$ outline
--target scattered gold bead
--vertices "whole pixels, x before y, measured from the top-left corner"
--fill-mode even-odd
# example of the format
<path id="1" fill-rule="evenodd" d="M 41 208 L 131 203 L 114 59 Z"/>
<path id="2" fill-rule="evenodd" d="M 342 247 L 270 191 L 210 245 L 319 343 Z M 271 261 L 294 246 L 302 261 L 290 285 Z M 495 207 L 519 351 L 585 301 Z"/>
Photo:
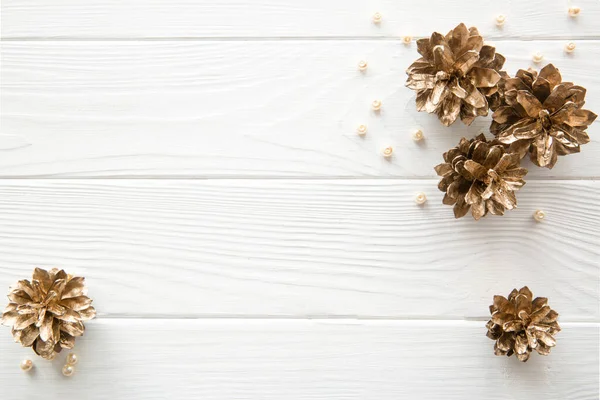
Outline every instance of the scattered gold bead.
<path id="1" fill-rule="evenodd" d="M 536 52 L 533 56 L 532 58 L 535 63 L 539 63 L 543 60 L 544 56 L 539 52 Z"/>
<path id="2" fill-rule="evenodd" d="M 572 17 L 574 17 L 580 14 L 581 10 L 579 7 L 577 7 L 573 6 L 568 9 L 568 14 Z"/>
<path id="3" fill-rule="evenodd" d="M 420 141 L 425 138 L 423 133 L 420 129 L 413 132 L 412 137 L 414 141 Z"/>
<path id="4" fill-rule="evenodd" d="M 575 50 L 576 46 L 576 44 L 572 42 L 569 43 L 565 45 L 565 50 L 567 53 L 571 53 Z"/>
<path id="5" fill-rule="evenodd" d="M 377 12 L 373 15 L 373 21 L 375 24 L 379 24 L 381 22 L 382 18 L 382 17 L 381 13 Z"/>
<path id="6" fill-rule="evenodd" d="M 29 371 L 33 368 L 33 364 L 32 360 L 28 359 L 25 359 L 20 363 L 20 367 L 22 371 L 28 372 Z"/>
<path id="7" fill-rule="evenodd" d="M 382 153 L 385 158 L 388 158 L 392 156 L 393 152 L 393 147 L 389 146 L 385 148 Z"/>
<path id="8" fill-rule="evenodd" d="M 365 61 L 360 61 L 358 65 L 359 70 L 362 71 L 366 70 L 368 66 L 368 63 Z"/>
<path id="9" fill-rule="evenodd" d="M 358 126 L 357 131 L 358 135 L 362 136 L 366 134 L 367 132 L 367 126 L 363 124 Z"/>
<path id="10" fill-rule="evenodd" d="M 545 219 L 546 215 L 544 211 L 540 210 L 536 210 L 533 215 L 534 219 L 538 222 L 542 222 Z"/>
<path id="11" fill-rule="evenodd" d="M 72 366 L 77 364 L 78 360 L 78 358 L 76 354 L 75 353 L 71 353 L 67 355 L 66 361 L 67 365 L 71 365 Z"/>
<path id="12" fill-rule="evenodd" d="M 74 367 L 71 365 L 67 364 L 63 366 L 62 370 L 62 374 L 65 376 L 69 377 L 73 375 L 75 371 Z"/>
<path id="13" fill-rule="evenodd" d="M 419 205 L 420 205 L 424 204 L 427 200 L 425 193 L 421 192 L 418 192 L 415 198 L 415 202 Z"/>
<path id="14" fill-rule="evenodd" d="M 404 44 L 408 45 L 409 44 L 412 42 L 412 37 L 410 36 L 404 36 L 402 40 Z"/>
<path id="15" fill-rule="evenodd" d="M 382 103 L 380 100 L 375 100 L 372 102 L 372 106 L 373 110 L 377 111 L 381 109 Z"/>
<path id="16" fill-rule="evenodd" d="M 496 17 L 496 25 L 498 26 L 503 26 L 506 20 L 506 16 L 502 14 L 501 14 Z"/>

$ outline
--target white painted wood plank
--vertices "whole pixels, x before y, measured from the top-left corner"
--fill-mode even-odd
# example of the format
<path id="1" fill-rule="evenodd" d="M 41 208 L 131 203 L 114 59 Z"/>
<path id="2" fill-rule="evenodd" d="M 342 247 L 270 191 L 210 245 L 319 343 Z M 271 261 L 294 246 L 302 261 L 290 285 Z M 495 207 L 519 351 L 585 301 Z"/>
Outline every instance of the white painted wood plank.
<path id="1" fill-rule="evenodd" d="M 600 28 L 596 21 L 600 18 L 600 4 L 595 0 L 579 0 L 572 3 L 584 9 L 577 19 L 568 18 L 567 9 L 572 2 L 568 0 L 532 0 L 525 2 L 518 0 L 439 0 L 419 1 L 377 0 L 373 1 L 351 0 L 305 0 L 301 1 L 283 0 L 238 1 L 232 0 L 209 1 L 187 0 L 90 0 L 83 2 L 76 0 L 3 0 L 2 5 L 2 36 L 6 38 L 35 37 L 122 38 L 205 37 L 395 37 L 405 35 L 426 36 L 435 31 L 447 31 L 461 21 L 478 26 L 487 35 L 497 37 L 598 37 Z M 503 29 L 497 29 L 495 19 L 498 14 L 506 14 L 507 20 Z M 377 10 L 383 14 L 383 22 L 378 26 L 371 23 L 371 17 Z"/>
<path id="2" fill-rule="evenodd" d="M 90 400 L 122 398 L 143 399 L 288 399 L 378 399 L 382 400 L 415 399 L 431 400 L 498 399 L 598 400 L 598 353 L 599 333 L 598 324 L 565 324 L 557 337 L 558 345 L 547 358 L 533 354 L 528 363 L 520 363 L 514 358 L 493 356 L 493 342 L 485 336 L 485 322 L 391 321 L 221 320 L 109 320 L 90 321 L 85 336 L 78 341 L 76 351 L 80 359 L 75 375 L 67 380 L 60 373 L 64 354 L 51 363 L 37 358 L 35 374 L 23 374 L 18 363 L 32 352 L 12 342 L 8 329 L 3 329 L 0 340 L 2 388 L 3 400 L 16 400 L 44 395 L 47 400 L 63 399 L 74 394 Z"/>
<path id="3" fill-rule="evenodd" d="M 473 136 L 489 127 L 489 119 L 481 119 L 468 128 L 459 122 L 449 129 L 442 126 L 432 114 L 416 113 L 413 92 L 404 87 L 405 69 L 417 56 L 415 48 L 389 41 L 333 41 L 181 42 L 2 42 L 2 123 L 0 139 L 0 177 L 118 176 L 251 177 L 366 176 L 435 177 L 433 167 L 441 161 L 442 153 L 456 144 L 461 136 Z M 600 42 L 582 41 L 573 55 L 565 54 L 562 41 L 496 42 L 509 61 L 506 67 L 511 72 L 531 65 L 531 54 L 538 50 L 563 70 L 564 77 L 588 88 L 587 107 L 600 113 Z M 549 178 L 599 177 L 600 165 L 599 124 L 590 127 L 592 142 L 584 146 L 581 154 L 563 157 L 553 171 L 532 167 L 530 177 Z M 421 146 L 412 142 L 411 132 L 421 126 L 427 138 Z M 393 144 L 396 156 L 389 162 L 380 157 L 382 148 Z M 374 115 L 369 104 L 375 98 L 384 100 L 381 115 Z M 365 76 L 357 71 L 356 64 L 363 58 L 371 63 Z M 369 132 L 363 140 L 354 132 L 360 123 L 369 125 Z"/>
<path id="4" fill-rule="evenodd" d="M 88 278 L 90 289 L 100 315 L 172 317 L 225 316 L 356 316 L 362 318 L 484 318 L 494 295 L 528 284 L 536 295 L 549 297 L 564 321 L 599 321 L 599 281 L 600 181 L 530 181 L 519 193 L 520 208 L 504 216 L 476 221 L 466 218 L 455 221 L 450 207 L 442 205 L 436 181 L 366 180 L 161 180 L 41 180 L 5 180 L 0 182 L 0 286 L 5 287 L 30 274 L 34 266 L 59 266 Z M 414 194 L 423 190 L 430 199 L 423 209 L 414 203 Z M 545 210 L 549 216 L 544 223 L 535 223 L 531 215 L 535 209 Z"/>

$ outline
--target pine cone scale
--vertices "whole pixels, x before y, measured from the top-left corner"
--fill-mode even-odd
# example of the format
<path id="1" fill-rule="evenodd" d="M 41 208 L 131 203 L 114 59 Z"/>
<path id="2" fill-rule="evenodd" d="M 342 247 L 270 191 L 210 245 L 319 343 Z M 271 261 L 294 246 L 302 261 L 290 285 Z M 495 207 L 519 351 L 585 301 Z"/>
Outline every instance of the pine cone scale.
<path id="1" fill-rule="evenodd" d="M 486 209 L 486 204 L 484 201 L 480 200 L 474 203 L 470 204 L 468 202 L 468 200 L 466 200 L 469 205 L 471 206 L 471 211 L 473 216 L 476 220 L 482 218 L 486 213 L 487 207 Z"/>
<path id="2" fill-rule="evenodd" d="M 24 315 L 18 315 L 17 319 L 16 319 L 14 327 L 18 330 L 22 329 L 32 324 L 36 323 L 37 319 L 37 316 L 34 316 L 26 314 Z"/>
<path id="3" fill-rule="evenodd" d="M 54 320 L 51 313 L 46 313 L 39 328 L 40 339 L 46 342 L 50 340 L 53 340 L 54 337 L 53 332 L 53 320 Z"/>
<path id="4" fill-rule="evenodd" d="M 40 268 L 35 268 L 33 275 L 33 283 L 37 282 L 38 287 L 39 285 L 38 292 L 39 294 L 43 293 L 47 293 L 50 289 L 52 283 L 49 275 L 47 271 Z"/>
<path id="5" fill-rule="evenodd" d="M 62 324 L 61 323 L 60 330 L 70 335 L 75 337 L 80 336 L 83 334 L 84 330 L 83 325 L 79 322 L 66 322 Z"/>
<path id="6" fill-rule="evenodd" d="M 31 299 L 35 300 L 39 300 L 36 296 L 37 293 L 32 286 L 29 281 L 25 280 L 21 280 L 17 282 L 17 286 L 19 290 L 25 293 Z"/>
<path id="7" fill-rule="evenodd" d="M 451 98 L 445 102 L 445 107 L 438 109 L 438 117 L 444 125 L 449 124 L 455 121 L 458 117 L 460 113 L 461 108 L 461 104 L 460 99 L 455 96 L 447 96 L 451 93 L 447 90 L 444 90 L 445 95 L 444 98 L 449 97 Z"/>
<path id="8" fill-rule="evenodd" d="M 531 314 L 530 318 L 532 323 L 539 323 L 546 318 L 549 313 L 552 309 L 548 306 L 546 305 L 544 306 L 543 306 L 537 311 Z"/>
<path id="9" fill-rule="evenodd" d="M 70 349 L 74 348 L 75 342 L 75 337 L 61 331 L 60 334 L 60 338 L 59 343 L 62 348 L 66 349 Z"/>
<path id="10" fill-rule="evenodd" d="M 427 58 L 431 51 L 430 40 L 429 38 L 421 38 L 423 39 L 418 39 L 416 43 L 417 45 L 417 52 L 425 59 Z"/>
<path id="11" fill-rule="evenodd" d="M 39 335 L 39 329 L 33 325 L 30 325 L 30 326 L 26 328 L 21 331 L 20 340 L 20 341 L 24 347 L 28 347 L 32 345 L 35 340 Z"/>
<path id="12" fill-rule="evenodd" d="M 517 101 L 524 109 L 527 114 L 532 118 L 537 118 L 542 110 L 543 110 L 543 106 L 533 94 L 527 91 L 523 90 L 519 90 L 517 93 Z"/>
<path id="13" fill-rule="evenodd" d="M 62 295 L 63 299 L 66 299 L 74 297 L 83 296 L 87 295 L 87 290 L 84 282 L 84 278 L 80 277 L 74 277 L 66 285 Z"/>
<path id="14" fill-rule="evenodd" d="M 477 162 L 473 160 L 466 160 L 464 164 L 464 168 L 469 172 L 469 174 L 477 180 L 484 182 L 489 180 L 488 173 L 488 169 L 483 166 Z"/>
<path id="15" fill-rule="evenodd" d="M 471 69 L 470 75 L 471 79 L 474 85 L 479 88 L 493 88 L 497 85 L 501 78 L 501 75 L 497 71 L 487 68 L 475 67 Z"/>
<path id="16" fill-rule="evenodd" d="M 467 98 L 468 94 L 467 90 L 460 86 L 460 82 L 458 80 L 454 80 L 448 85 L 448 89 L 450 90 L 453 95 L 463 100 Z"/>
<path id="17" fill-rule="evenodd" d="M 468 203 L 467 205 L 465 198 L 461 196 L 460 198 L 459 196 L 454 204 L 453 212 L 454 211 L 455 218 L 460 218 L 466 215 L 471 207 Z"/>
<path id="18" fill-rule="evenodd" d="M 449 67 L 452 69 L 462 77 L 465 77 L 469 71 L 473 68 L 479 59 L 479 52 L 472 50 L 467 51 L 457 58 L 457 59 L 452 65 L 452 55 L 450 52 L 449 62 L 451 63 Z"/>
<path id="19" fill-rule="evenodd" d="M 66 299 L 61 300 L 60 305 L 67 309 L 70 309 L 74 311 L 79 311 L 88 308 L 91 304 L 92 300 L 86 296 L 77 296 L 79 297 L 74 297 Z"/>
<path id="20" fill-rule="evenodd" d="M 524 119 L 522 126 L 515 127 L 512 134 L 515 140 L 534 139 L 542 135 L 544 129 L 541 121 L 533 119 Z"/>
<path id="21" fill-rule="evenodd" d="M 467 97 L 464 98 L 464 102 L 476 109 L 487 107 L 487 101 L 485 97 L 472 83 L 465 80 L 463 84 L 467 89 L 468 93 Z M 460 101 L 459 104 L 460 107 Z"/>
<path id="22" fill-rule="evenodd" d="M 73 310 L 66 309 L 65 312 L 59 315 L 56 315 L 56 318 L 62 321 L 74 323 L 79 321 L 81 319 L 80 314 Z"/>
<path id="23" fill-rule="evenodd" d="M 435 85 L 435 80 L 431 75 L 421 74 L 413 74 L 410 80 L 408 80 L 406 86 L 411 89 L 416 90 L 420 90 L 433 89 Z"/>
<path id="24" fill-rule="evenodd" d="M 448 47 L 441 44 L 433 46 L 433 57 L 434 65 L 440 72 L 450 70 L 453 66 L 454 61 L 452 53 Z M 446 73 L 442 76 L 446 77 Z"/>

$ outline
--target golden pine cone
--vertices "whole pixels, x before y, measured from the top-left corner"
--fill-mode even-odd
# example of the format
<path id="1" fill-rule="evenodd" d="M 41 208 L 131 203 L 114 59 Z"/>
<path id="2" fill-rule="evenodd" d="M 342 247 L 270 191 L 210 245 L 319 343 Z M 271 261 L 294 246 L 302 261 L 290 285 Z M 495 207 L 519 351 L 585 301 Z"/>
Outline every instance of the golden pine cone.
<path id="1" fill-rule="evenodd" d="M 493 112 L 493 120 L 490 129 L 499 141 L 510 146 L 508 151 L 517 153 L 523 158 L 528 152 L 535 165 L 552 169 L 559 156 L 580 152 L 580 145 L 590 142 L 589 136 L 585 131 L 598 115 L 583 109 L 586 89 L 569 82 L 563 82 L 560 73 L 552 64 L 548 64 L 538 73 L 532 69 L 518 71 L 516 77 L 506 79 L 504 83 L 504 103 Z"/>
<path id="2" fill-rule="evenodd" d="M 496 341 L 494 348 L 495 354 L 499 356 L 505 355 L 510 356 L 514 353 L 519 360 L 524 362 L 528 360 L 531 352 L 535 350 L 542 355 L 548 355 L 556 343 L 554 336 L 561 330 L 557 321 L 558 313 L 549 307 L 547 298 L 539 297 L 533 299 L 532 293 L 526 286 L 517 291 L 515 288 L 509 295 L 508 299 L 502 296 L 494 296 L 494 303 L 490 307 L 491 319 L 486 325 L 488 329 L 487 336 Z"/>
<path id="3" fill-rule="evenodd" d="M 503 215 L 505 209 L 514 209 L 517 204 L 515 192 L 526 183 L 522 178 L 527 174 L 526 168 L 521 168 L 518 154 L 507 153 L 503 145 L 492 142 L 487 142 L 484 135 L 482 134 L 471 140 L 462 138 L 458 145 L 442 155 L 445 162 L 435 167 L 437 174 L 442 177 L 437 188 L 446 193 L 443 199 L 443 204 L 454 205 L 454 214 L 456 219 L 466 215 L 470 208 L 474 219 L 478 220 L 489 212 L 494 215 Z"/>
<path id="4" fill-rule="evenodd" d="M 32 281 L 26 280 L 21 280 L 14 286 L 10 288 L 8 296 L 10 302 L 2 314 L 1 324 L 11 327 L 14 340 L 25 347 L 31 347 L 37 354 L 46 359 L 51 359 L 64 348 L 73 349 L 76 337 L 83 335 L 85 328 L 83 322 L 94 318 L 96 314 L 95 308 L 91 306 L 92 300 L 87 297 L 87 289 L 83 278 L 70 276 L 63 270 L 54 269 L 47 271 L 36 267 L 34 271 Z"/>
<path id="5" fill-rule="evenodd" d="M 445 36 L 435 31 L 430 38 L 417 40 L 417 48 L 422 57 L 416 60 L 406 71 L 408 78 L 405 86 L 417 92 L 416 100 L 417 110 L 436 114 L 443 125 L 448 126 L 455 122 L 459 116 L 465 124 L 470 125 L 476 117 L 487 115 L 489 106 L 486 97 L 494 95 L 498 91 L 497 84 L 502 76 L 498 72 L 502 67 L 506 58 L 496 53 L 494 47 L 483 44 L 483 39 L 475 27 L 468 28 L 462 22 Z"/>

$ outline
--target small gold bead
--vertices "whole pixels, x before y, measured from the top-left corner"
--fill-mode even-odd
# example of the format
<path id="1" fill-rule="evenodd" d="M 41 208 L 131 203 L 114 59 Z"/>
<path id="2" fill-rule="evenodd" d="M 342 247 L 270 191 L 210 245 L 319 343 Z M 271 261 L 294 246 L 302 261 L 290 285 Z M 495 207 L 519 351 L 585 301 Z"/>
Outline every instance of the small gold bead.
<path id="1" fill-rule="evenodd" d="M 78 358 L 76 354 L 75 353 L 71 353 L 67 355 L 66 361 L 67 365 L 71 365 L 72 366 L 77 364 L 78 360 Z"/>
<path id="2" fill-rule="evenodd" d="M 503 26 L 506 20 L 506 16 L 502 14 L 501 14 L 496 17 L 496 25 L 498 26 Z"/>
<path id="3" fill-rule="evenodd" d="M 565 50 L 567 53 L 571 53 L 575 50 L 576 46 L 576 44 L 572 42 L 569 42 L 569 43 L 565 45 Z"/>
<path id="4" fill-rule="evenodd" d="M 415 202 L 419 205 L 420 205 L 424 204 L 427 200 L 425 193 L 421 192 L 419 192 L 415 197 Z"/>
<path id="5" fill-rule="evenodd" d="M 574 17 L 580 14 L 581 10 L 580 7 L 573 6 L 568 9 L 568 14 L 572 17 Z"/>
<path id="6" fill-rule="evenodd" d="M 382 153 L 385 158 L 388 158 L 392 156 L 393 152 L 393 147 L 389 146 L 384 149 L 383 149 Z"/>
<path id="7" fill-rule="evenodd" d="M 414 141 L 420 141 L 425 138 L 423 133 L 420 129 L 413 132 L 412 137 Z"/>
<path id="8" fill-rule="evenodd" d="M 536 210 L 533 215 L 534 219 L 538 222 L 542 222 L 545 219 L 546 215 L 544 211 L 540 210 Z"/>
<path id="9" fill-rule="evenodd" d="M 20 367 L 22 371 L 28 372 L 29 371 L 33 368 L 33 364 L 32 360 L 28 359 L 25 359 L 20 363 Z"/>
<path id="10" fill-rule="evenodd" d="M 408 45 L 409 44 L 412 42 L 412 37 L 410 36 L 404 36 L 402 40 L 404 44 Z"/>
<path id="11" fill-rule="evenodd" d="M 360 71 L 365 71 L 367 69 L 368 65 L 368 64 L 365 60 L 359 62 L 358 67 Z"/>
<path id="12" fill-rule="evenodd" d="M 544 56 L 539 52 L 536 52 L 533 56 L 532 58 L 534 63 L 539 63 L 543 60 Z"/>
<path id="13" fill-rule="evenodd" d="M 377 12 L 373 15 L 372 20 L 373 18 L 373 23 L 378 24 L 381 22 L 382 18 L 382 17 L 381 13 Z"/>
<path id="14" fill-rule="evenodd" d="M 358 126 L 357 131 L 358 135 L 362 136 L 366 134 L 367 132 L 367 126 L 363 124 Z"/>
<path id="15" fill-rule="evenodd" d="M 379 100 L 374 100 L 372 103 L 372 109 L 376 111 L 378 111 L 380 110 L 382 106 L 382 102 Z"/>
<path id="16" fill-rule="evenodd" d="M 62 370 L 62 374 L 65 376 L 69 377 L 73 375 L 75 371 L 74 367 L 71 365 L 67 364 L 63 366 Z"/>

